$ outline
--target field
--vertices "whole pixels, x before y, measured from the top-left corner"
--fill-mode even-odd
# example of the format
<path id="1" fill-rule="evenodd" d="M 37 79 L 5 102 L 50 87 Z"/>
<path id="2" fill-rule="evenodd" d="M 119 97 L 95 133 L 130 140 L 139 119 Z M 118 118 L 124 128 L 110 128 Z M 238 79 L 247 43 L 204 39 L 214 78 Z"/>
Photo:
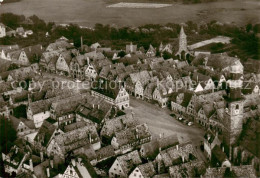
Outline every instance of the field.
<path id="1" fill-rule="evenodd" d="M 260 2 L 256 0 L 242 0 L 215 2 L 210 3 L 192 4 L 187 5 L 178 3 L 173 3 L 171 7 L 147 9 L 127 8 L 106 8 L 112 1 L 104 0 L 22 0 L 19 2 L 9 3 L 0 5 L 0 13 L 10 12 L 27 16 L 33 15 L 34 14 L 47 21 L 53 21 L 59 23 L 76 23 L 83 26 L 93 27 L 96 23 L 109 24 L 113 24 L 117 26 L 137 26 L 145 24 L 153 24 L 180 23 L 185 22 L 190 20 L 199 23 L 204 22 L 202 21 L 208 22 L 212 20 L 216 20 L 225 23 L 230 23 L 234 22 L 239 25 L 243 25 L 249 23 L 259 23 L 260 21 L 260 10 Z M 141 2 L 140 0 L 136 0 L 136 2 Z"/>
<path id="2" fill-rule="evenodd" d="M 160 8 L 172 6 L 172 4 L 166 4 L 150 3 L 125 3 L 121 2 L 123 3 L 118 3 L 106 6 L 109 8 Z"/>

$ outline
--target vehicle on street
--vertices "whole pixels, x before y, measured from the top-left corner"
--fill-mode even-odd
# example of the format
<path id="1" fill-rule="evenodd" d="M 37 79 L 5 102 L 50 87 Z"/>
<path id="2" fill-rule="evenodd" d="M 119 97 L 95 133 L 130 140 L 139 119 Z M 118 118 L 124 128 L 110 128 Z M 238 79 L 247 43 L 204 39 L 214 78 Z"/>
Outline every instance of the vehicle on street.
<path id="1" fill-rule="evenodd" d="M 193 122 L 188 122 L 188 126 L 192 126 L 193 124 Z"/>

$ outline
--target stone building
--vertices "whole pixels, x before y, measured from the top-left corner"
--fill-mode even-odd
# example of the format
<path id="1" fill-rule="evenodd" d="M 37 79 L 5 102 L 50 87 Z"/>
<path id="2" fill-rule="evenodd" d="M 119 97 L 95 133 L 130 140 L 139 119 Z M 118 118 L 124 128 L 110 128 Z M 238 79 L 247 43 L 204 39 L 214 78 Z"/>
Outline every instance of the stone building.
<path id="1" fill-rule="evenodd" d="M 184 31 L 183 27 L 182 25 L 179 37 L 179 49 L 177 53 L 176 54 L 177 57 L 178 55 L 179 59 L 183 59 L 185 60 L 189 57 L 190 53 L 187 47 L 187 37 Z"/>

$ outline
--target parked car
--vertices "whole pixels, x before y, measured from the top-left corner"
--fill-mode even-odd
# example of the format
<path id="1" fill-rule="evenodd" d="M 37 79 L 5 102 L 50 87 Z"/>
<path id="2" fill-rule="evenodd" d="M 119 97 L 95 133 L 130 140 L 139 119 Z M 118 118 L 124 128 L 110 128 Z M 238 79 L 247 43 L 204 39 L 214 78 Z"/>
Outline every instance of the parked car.
<path id="1" fill-rule="evenodd" d="M 193 122 L 188 122 L 188 126 L 192 126 L 193 124 Z"/>
<path id="2" fill-rule="evenodd" d="M 184 119 L 181 117 L 179 117 L 178 120 L 181 121 Z"/>

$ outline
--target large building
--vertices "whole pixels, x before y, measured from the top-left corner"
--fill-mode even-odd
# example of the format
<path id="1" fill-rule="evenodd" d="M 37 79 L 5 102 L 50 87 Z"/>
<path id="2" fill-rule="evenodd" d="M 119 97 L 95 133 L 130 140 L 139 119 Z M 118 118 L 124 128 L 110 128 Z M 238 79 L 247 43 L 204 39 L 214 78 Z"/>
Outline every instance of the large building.
<path id="1" fill-rule="evenodd" d="M 229 79 L 227 82 L 228 83 L 227 96 L 225 99 L 226 106 L 225 110 L 223 123 L 224 127 L 223 131 L 224 133 L 224 142 L 227 147 L 229 147 L 229 153 L 231 153 L 232 149 L 231 150 L 232 146 L 236 142 L 242 131 L 243 121 L 243 116 L 244 100 L 241 91 L 243 84 L 242 78 L 243 72 L 243 66 L 239 62 L 229 67 L 230 68 Z"/>

